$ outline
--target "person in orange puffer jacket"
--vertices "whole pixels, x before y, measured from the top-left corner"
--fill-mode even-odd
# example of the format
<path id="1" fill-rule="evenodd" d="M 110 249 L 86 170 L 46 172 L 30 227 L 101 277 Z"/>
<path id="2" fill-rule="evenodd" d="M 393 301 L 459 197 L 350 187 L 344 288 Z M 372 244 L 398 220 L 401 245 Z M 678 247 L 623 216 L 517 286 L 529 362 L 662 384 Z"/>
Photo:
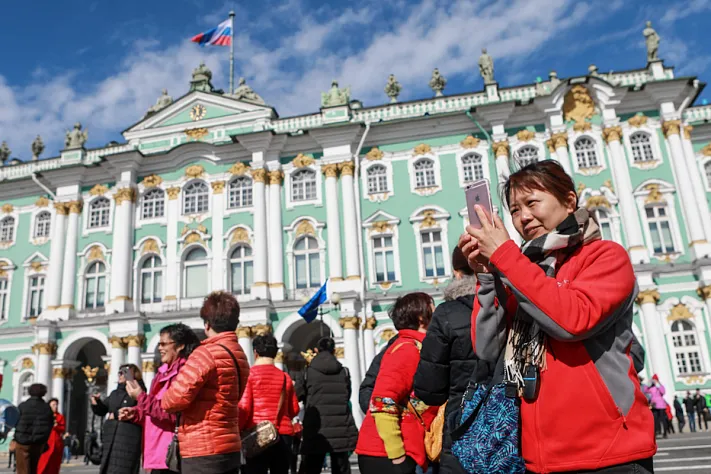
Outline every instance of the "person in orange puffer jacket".
<path id="1" fill-rule="evenodd" d="M 278 442 L 259 455 L 246 459 L 245 474 L 287 474 L 291 463 L 294 428 L 292 421 L 299 413 L 299 405 L 294 388 L 294 383 L 289 375 L 275 366 L 275 358 L 278 352 L 278 344 L 276 338 L 268 333 L 254 338 L 253 343 L 255 359 L 244 394 L 239 403 L 240 417 L 240 432 L 263 421 L 268 421 L 274 424 L 279 434 Z"/>
<path id="2" fill-rule="evenodd" d="M 246 386 L 249 375 L 249 364 L 235 333 L 239 320 L 240 309 L 237 300 L 228 292 L 214 292 L 207 296 L 200 312 L 207 337 L 192 353 L 163 397 L 161 403 L 162 408 L 169 413 L 180 413 L 179 444 L 182 461 L 182 472 L 194 474 L 226 474 L 239 472 L 241 448 L 238 403 Z"/>

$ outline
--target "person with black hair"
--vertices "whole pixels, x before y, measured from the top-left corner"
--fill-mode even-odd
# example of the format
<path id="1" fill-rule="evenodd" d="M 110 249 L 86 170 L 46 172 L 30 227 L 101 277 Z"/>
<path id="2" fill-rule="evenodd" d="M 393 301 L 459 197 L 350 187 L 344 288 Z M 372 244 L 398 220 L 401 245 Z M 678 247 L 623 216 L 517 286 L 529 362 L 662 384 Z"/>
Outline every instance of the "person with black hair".
<path id="1" fill-rule="evenodd" d="M 54 423 L 52 431 L 48 440 L 48 449 L 42 455 L 38 467 L 38 474 L 58 474 L 60 470 L 62 461 L 64 444 L 62 438 L 66 428 L 66 424 L 64 416 L 59 411 L 59 402 L 57 398 L 51 398 L 48 403 L 54 415 Z"/>
<path id="2" fill-rule="evenodd" d="M 51 434 L 54 423 L 54 414 L 51 408 L 43 399 L 47 392 L 47 387 L 42 384 L 32 384 L 28 391 L 30 398 L 18 405 L 19 417 L 14 436 L 15 444 L 16 467 L 19 474 L 37 474 L 39 461 L 46 444 Z"/>
<path id="3" fill-rule="evenodd" d="M 244 394 L 239 403 L 240 412 L 239 416 L 240 432 L 268 420 L 275 426 L 279 434 L 278 442 L 257 456 L 246 459 L 245 474 L 287 474 L 291 463 L 294 431 L 293 418 L 299 414 L 299 405 L 291 377 L 275 366 L 275 358 L 278 352 L 278 344 L 276 338 L 270 334 L 263 334 L 255 337 L 253 343 L 255 362 L 250 370 L 250 374 Z"/>
<path id="4" fill-rule="evenodd" d="M 301 449 L 302 461 L 299 473 L 304 474 L 315 474 L 321 472 L 326 454 L 331 458 L 331 472 L 335 474 L 350 474 L 349 453 L 355 449 L 358 437 L 358 433 L 349 402 L 351 391 L 350 373 L 335 357 L 335 341 L 330 337 L 323 337 L 317 342 L 316 355 L 305 370 L 299 389 L 299 399 L 304 402 L 303 437 Z"/>

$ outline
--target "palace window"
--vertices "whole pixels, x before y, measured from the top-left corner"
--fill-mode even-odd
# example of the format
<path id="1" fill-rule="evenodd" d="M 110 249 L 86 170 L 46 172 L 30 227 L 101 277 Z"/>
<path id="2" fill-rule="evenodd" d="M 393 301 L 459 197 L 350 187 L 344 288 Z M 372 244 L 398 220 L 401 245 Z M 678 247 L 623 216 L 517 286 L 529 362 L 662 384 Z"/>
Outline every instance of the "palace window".
<path id="1" fill-rule="evenodd" d="M 202 181 L 195 181 L 184 187 L 183 214 L 195 214 L 207 212 L 209 208 L 209 199 L 210 195 L 208 185 Z"/>
<path id="2" fill-rule="evenodd" d="M 633 157 L 633 161 L 636 163 L 655 161 L 655 159 L 649 134 L 642 132 L 636 132 L 631 135 L 630 140 Z"/>
<path id="3" fill-rule="evenodd" d="M 575 149 L 578 167 L 582 169 L 598 167 L 599 163 L 595 144 L 593 140 L 587 137 L 581 137 L 575 141 Z"/>
<path id="4" fill-rule="evenodd" d="M 317 288 L 321 285 L 320 272 L 320 254 L 317 241 L 315 238 L 307 236 L 300 239 L 295 243 L 294 248 L 295 271 L 296 289 Z"/>
<path id="5" fill-rule="evenodd" d="M 29 282 L 28 308 L 27 312 L 27 316 L 31 318 L 39 316 L 43 308 L 44 288 L 45 278 L 43 275 L 31 276 Z"/>
<path id="6" fill-rule="evenodd" d="M 440 277 L 445 275 L 444 253 L 442 239 L 442 234 L 440 230 L 428 230 L 421 232 L 423 266 L 426 278 Z"/>
<path id="7" fill-rule="evenodd" d="M 428 158 L 421 158 L 414 163 L 415 177 L 415 188 L 426 188 L 435 187 L 436 183 L 434 161 Z"/>
<path id="8" fill-rule="evenodd" d="M 481 155 L 474 153 L 466 154 L 461 158 L 463 170 L 464 182 L 467 183 L 484 178 L 484 174 Z"/>
<path id="9" fill-rule="evenodd" d="M 240 177 L 231 181 L 229 185 L 229 200 L 228 204 L 229 208 L 240 208 L 252 206 L 253 201 L 252 180 L 246 177 Z"/>
<path id="10" fill-rule="evenodd" d="M 151 255 L 143 261 L 140 272 L 141 291 L 141 304 L 157 303 L 162 301 L 162 263 L 160 257 L 155 255 Z"/>
<path id="11" fill-rule="evenodd" d="M 672 339 L 677 367 L 677 371 L 679 375 L 685 375 L 699 373 L 703 372 L 701 357 L 701 348 L 698 343 L 698 339 L 694 325 L 690 322 L 682 319 L 674 322 L 671 327 Z"/>
<path id="12" fill-rule="evenodd" d="M 47 238 L 50 236 L 51 216 L 50 212 L 46 211 L 42 211 L 37 215 L 35 219 L 34 234 L 34 238 Z"/>
<path id="13" fill-rule="evenodd" d="M 208 291 L 208 271 L 207 254 L 206 250 L 201 247 L 197 247 L 189 251 L 185 258 L 183 265 L 183 294 L 185 298 L 198 298 L 207 295 Z"/>
<path id="14" fill-rule="evenodd" d="M 292 174 L 291 178 L 292 198 L 292 202 L 309 201 L 317 199 L 317 179 L 316 174 L 313 170 L 307 169 L 302 169 Z"/>
<path id="15" fill-rule="evenodd" d="M 368 168 L 367 173 L 367 178 L 368 194 L 379 194 L 388 192 L 388 185 L 387 170 L 385 166 L 381 165 L 373 165 Z"/>
<path id="16" fill-rule="evenodd" d="M 599 208 L 594 211 L 594 213 L 597 221 L 599 225 L 603 240 L 613 240 L 612 225 L 612 221 L 607 210 Z"/>
<path id="17" fill-rule="evenodd" d="M 89 218 L 88 228 L 101 228 L 109 226 L 110 216 L 110 200 L 104 197 L 100 197 L 93 200 L 90 205 Z"/>
<path id="18" fill-rule="evenodd" d="M 85 277 L 84 302 L 85 309 L 92 309 L 103 308 L 105 304 L 106 288 L 106 268 L 103 262 L 93 262 L 88 268 Z"/>
<path id="19" fill-rule="evenodd" d="M 668 214 L 668 210 L 666 205 L 654 205 L 645 207 L 646 218 L 652 242 L 653 250 L 655 254 L 665 254 L 672 253 L 676 251 L 672 236 L 670 218 Z"/>
<path id="20" fill-rule="evenodd" d="M 253 280 L 253 260 L 251 247 L 244 245 L 239 245 L 232 253 L 230 259 L 230 286 L 232 294 L 245 295 L 250 293 Z"/>
<path id="21" fill-rule="evenodd" d="M 538 150 L 535 146 L 529 145 L 525 145 L 517 150 L 516 155 L 517 161 L 520 167 L 524 167 L 530 164 L 535 163 L 539 161 Z"/>
<path id="22" fill-rule="evenodd" d="M 20 402 L 25 401 L 30 398 L 29 392 L 29 388 L 34 384 L 34 374 L 30 373 L 26 373 L 28 374 L 23 375 L 20 381 L 21 392 L 20 395 Z"/>
<path id="23" fill-rule="evenodd" d="M 5 217 L 0 223 L 0 242 L 9 242 L 13 241 L 14 233 L 15 221 L 14 217 Z"/>
<path id="24" fill-rule="evenodd" d="M 150 219 L 163 217 L 165 212 L 165 195 L 163 190 L 159 189 L 152 189 L 144 194 L 142 201 L 142 219 Z"/>
<path id="25" fill-rule="evenodd" d="M 8 315 L 9 297 L 9 282 L 7 278 L 2 278 L 0 281 L 0 320 L 6 320 Z"/>
<path id="26" fill-rule="evenodd" d="M 395 264 L 395 259 L 393 243 L 393 238 L 390 234 L 385 236 L 380 236 L 372 238 L 375 275 L 376 282 L 394 282 L 396 279 Z"/>

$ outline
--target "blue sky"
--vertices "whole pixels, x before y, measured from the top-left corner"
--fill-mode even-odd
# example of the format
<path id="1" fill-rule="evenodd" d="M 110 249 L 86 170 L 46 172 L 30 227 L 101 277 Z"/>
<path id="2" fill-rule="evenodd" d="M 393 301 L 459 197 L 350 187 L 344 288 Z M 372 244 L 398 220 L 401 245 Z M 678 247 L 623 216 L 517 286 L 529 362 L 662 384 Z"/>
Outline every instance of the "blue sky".
<path id="1" fill-rule="evenodd" d="M 482 90 L 477 64 L 481 48 L 486 46 L 495 60 L 496 80 L 503 86 L 530 83 L 556 69 L 560 77 L 584 74 L 592 62 L 603 72 L 643 68 L 646 62 L 642 31 L 646 19 L 652 20 L 662 39 L 660 54 L 667 65 L 676 66 L 676 75 L 698 76 L 702 82 L 711 80 L 711 43 L 702 36 L 708 34 L 711 0 L 670 1 L 592 0 L 587 2 L 571 0 L 442 1 L 434 0 L 362 0 L 358 2 L 300 0 L 267 0 L 242 2 L 197 0 L 103 1 L 66 2 L 46 1 L 4 2 L 0 44 L 5 45 L 0 54 L 0 140 L 7 140 L 16 158 L 29 159 L 31 141 L 40 133 L 48 146 L 44 156 L 57 156 L 66 130 L 79 120 L 89 129 L 89 147 L 103 146 L 110 140 L 122 141 L 120 132 L 138 120 L 166 87 L 174 99 L 186 93 L 191 70 L 203 59 L 213 71 L 215 87 L 228 88 L 228 48 L 202 48 L 188 41 L 194 35 L 218 24 L 233 8 L 236 12 L 236 76 L 242 76 L 282 117 L 318 111 L 321 91 L 327 90 L 333 78 L 351 87 L 352 95 L 370 106 L 387 102 L 383 87 L 392 72 L 403 86 L 401 101 L 429 97 L 433 94 L 427 85 L 434 66 L 448 79 L 445 95 Z M 711 99 L 711 87 L 701 97 Z"/>

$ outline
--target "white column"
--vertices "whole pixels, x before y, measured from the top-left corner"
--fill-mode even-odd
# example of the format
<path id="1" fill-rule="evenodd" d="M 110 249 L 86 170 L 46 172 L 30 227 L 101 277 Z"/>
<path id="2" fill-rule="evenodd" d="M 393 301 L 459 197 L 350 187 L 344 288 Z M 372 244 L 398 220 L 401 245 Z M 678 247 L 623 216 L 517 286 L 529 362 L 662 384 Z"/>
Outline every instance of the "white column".
<path id="1" fill-rule="evenodd" d="M 491 192 L 495 193 L 508 178 L 510 174 L 509 161 L 509 144 L 507 140 L 502 140 L 494 143 L 493 147 L 496 158 L 496 163 L 498 183 L 491 183 Z M 504 224 L 512 240 L 519 244 L 521 243 L 521 238 L 514 226 L 510 212 L 502 208 L 500 213 L 503 217 Z"/>
<path id="2" fill-rule="evenodd" d="M 56 344 L 49 342 L 45 342 L 41 343 L 36 343 L 32 350 L 37 354 L 37 360 L 36 383 L 40 383 L 46 386 L 48 391 L 48 397 L 52 396 L 51 391 L 53 387 L 51 378 L 52 374 L 51 360 L 56 348 Z"/>
<path id="3" fill-rule="evenodd" d="M 339 214 L 338 185 L 337 179 L 338 165 L 334 164 L 327 164 L 322 166 L 322 171 L 325 176 L 325 181 L 327 221 L 328 250 L 329 264 L 329 276 L 332 281 L 339 281 L 343 280 L 341 241 L 341 234 Z M 343 185 L 345 190 L 345 184 L 347 177 L 344 177 Z M 352 188 L 353 179 L 351 175 L 350 180 Z"/>
<path id="4" fill-rule="evenodd" d="M 693 187 L 695 197 L 700 214 L 701 221 L 705 232 L 706 240 L 711 241 L 711 215 L 706 197 L 706 193 L 704 184 L 702 180 L 702 176 L 699 170 L 695 154 L 691 140 L 691 132 L 693 128 L 690 124 L 684 127 L 684 134 L 682 140 L 686 164 Z"/>
<path id="5" fill-rule="evenodd" d="M 626 159 L 620 142 L 622 134 L 621 126 L 612 126 L 603 130 L 603 136 L 608 145 L 610 153 L 610 165 L 619 201 L 619 205 L 628 246 L 628 252 L 634 265 L 642 262 L 649 263 L 649 256 L 644 241 L 636 204 L 634 199 L 632 186 Z"/>
<path id="6" fill-rule="evenodd" d="M 60 308 L 70 310 L 74 309 L 75 295 L 75 283 L 77 279 L 76 270 L 79 217 L 82 211 L 82 201 L 73 201 L 66 204 L 69 210 L 68 222 L 67 222 L 63 272 L 61 294 L 61 304 Z"/>
<path id="7" fill-rule="evenodd" d="M 355 196 L 354 189 L 354 163 L 351 161 L 339 163 L 339 168 L 341 172 L 341 186 L 343 202 L 344 245 L 347 250 L 346 255 L 346 275 L 348 280 L 356 280 L 360 279 L 359 263 L 357 247 L 357 232 L 359 232 L 358 225 L 356 221 Z"/>
<path id="8" fill-rule="evenodd" d="M 268 269 L 267 246 L 267 227 L 266 204 L 265 188 L 266 174 L 266 170 L 262 168 L 257 168 L 252 170 L 253 186 L 253 198 L 254 214 L 253 218 L 254 230 L 253 248 L 254 254 L 254 280 L 252 288 L 252 295 L 256 297 L 267 298 L 268 294 Z"/>
<path id="9" fill-rule="evenodd" d="M 375 317 L 368 317 L 365 324 L 364 335 L 364 340 L 363 344 L 364 346 L 365 364 L 363 368 L 364 372 L 368 370 L 375 356 L 375 351 L 374 330 L 377 324 L 377 321 Z"/>
<path id="10" fill-rule="evenodd" d="M 637 302 L 641 308 L 647 335 L 649 339 L 646 343 L 646 354 L 649 359 L 649 367 L 652 374 L 657 374 L 662 384 L 666 387 L 674 387 L 674 380 L 666 348 L 667 346 L 662 325 L 662 319 L 657 310 L 656 305 L 660 298 L 659 292 L 655 289 L 651 289 L 639 292 Z M 671 402 L 673 390 L 668 390 L 666 398 L 668 402 Z"/>
<path id="11" fill-rule="evenodd" d="M 223 235 L 224 231 L 224 195 L 225 181 L 216 181 L 211 183 L 213 192 L 212 197 L 212 210 L 211 214 L 212 220 L 212 239 L 211 243 L 212 247 L 212 269 L 211 288 L 213 291 L 226 289 L 224 245 Z"/>
<path id="12" fill-rule="evenodd" d="M 361 321 L 361 317 L 353 316 L 339 318 L 339 323 L 344 330 L 344 363 L 348 368 L 350 372 L 351 382 L 351 403 L 353 407 L 353 413 L 359 427 L 363 420 L 363 414 L 359 408 L 359 391 L 361 379 L 361 374 L 359 360 L 357 333 L 360 327 Z"/>
<path id="13" fill-rule="evenodd" d="M 113 237 L 111 267 L 111 276 L 110 289 L 111 299 L 107 309 L 108 314 L 115 312 L 125 312 L 131 309 L 131 273 L 133 257 L 133 238 L 134 204 L 136 193 L 134 187 L 126 186 L 118 189 L 114 194 L 115 206 L 115 216 L 112 231 Z"/>
<path id="14" fill-rule="evenodd" d="M 141 368 L 143 380 L 145 385 L 147 389 L 150 389 L 152 381 L 155 376 L 156 366 L 153 358 L 153 354 L 147 354 L 143 356 L 142 365 L 138 366 Z"/>
<path id="15" fill-rule="evenodd" d="M 572 172 L 570 159 L 568 151 L 568 137 L 566 132 L 560 132 L 552 135 L 551 139 L 554 147 L 557 160 L 561 165 L 564 169 L 568 175 L 572 176 Z"/>
<path id="16" fill-rule="evenodd" d="M 166 213 L 167 220 L 166 241 L 166 275 L 173 276 L 166 279 L 166 294 L 164 300 L 169 305 L 175 304 L 179 294 L 178 281 L 179 270 L 178 241 L 179 196 L 180 192 L 180 187 L 167 188 L 166 193 L 168 197 Z"/>
<path id="17" fill-rule="evenodd" d="M 141 356 L 142 352 L 142 349 L 145 338 L 143 335 L 130 335 L 124 338 L 123 337 L 123 342 L 128 345 L 127 356 L 127 363 L 133 364 L 140 368 L 141 368 L 142 360 Z"/>
<path id="18" fill-rule="evenodd" d="M 109 368 L 107 392 L 108 393 L 115 389 L 115 388 L 118 383 L 118 373 L 119 367 L 125 363 L 126 357 L 126 345 L 122 337 L 113 336 L 108 339 L 112 346 L 111 353 L 110 368 Z"/>
<path id="19" fill-rule="evenodd" d="M 50 259 L 48 275 L 48 280 L 46 284 L 47 292 L 47 310 L 57 310 L 61 303 L 61 291 L 64 255 L 64 249 L 66 230 L 65 232 L 68 209 L 65 203 L 55 203 L 55 217 L 54 224 L 52 228 L 52 238 L 50 248 Z"/>
<path id="20" fill-rule="evenodd" d="M 65 375 L 68 376 L 72 369 L 65 369 L 60 365 L 54 367 L 52 371 L 52 378 L 51 397 L 58 399 L 58 409 L 60 413 L 64 414 L 64 404 L 65 400 L 64 393 L 64 385 Z"/>
<path id="21" fill-rule="evenodd" d="M 254 364 L 254 357 L 252 341 L 252 331 L 251 327 L 247 326 L 239 326 L 237 330 L 238 341 L 243 351 L 248 359 L 250 366 Z"/>
<path id="22" fill-rule="evenodd" d="M 282 219 L 282 185 L 284 174 L 280 169 L 274 169 L 269 172 L 269 212 L 268 233 L 269 255 L 268 263 L 269 267 L 269 283 L 270 295 L 272 300 L 283 300 L 285 295 L 284 274 L 283 228 Z"/>

